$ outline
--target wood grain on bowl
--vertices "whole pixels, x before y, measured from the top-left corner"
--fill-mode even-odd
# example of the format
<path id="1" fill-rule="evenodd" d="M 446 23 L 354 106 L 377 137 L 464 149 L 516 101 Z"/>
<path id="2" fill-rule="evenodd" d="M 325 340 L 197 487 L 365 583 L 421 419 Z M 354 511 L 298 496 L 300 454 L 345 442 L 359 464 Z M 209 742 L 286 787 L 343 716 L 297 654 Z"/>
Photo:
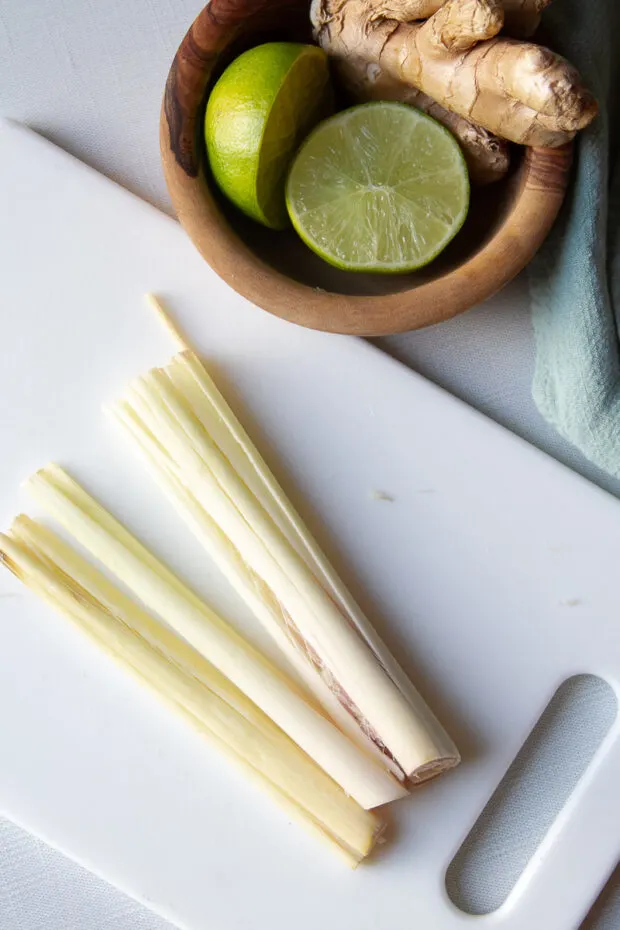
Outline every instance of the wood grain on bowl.
<path id="1" fill-rule="evenodd" d="M 307 0 L 213 0 L 196 18 L 178 49 L 167 80 L 160 124 L 161 152 L 166 181 L 180 222 L 206 261 L 233 289 L 269 312 L 300 325 L 327 331 L 359 335 L 381 335 L 405 331 L 444 321 L 486 299 L 514 277 L 530 260 L 551 228 L 564 197 L 569 177 L 572 149 L 571 144 L 555 149 L 524 149 L 511 176 L 481 194 L 474 190 L 469 220 L 444 255 L 421 272 L 403 276 L 372 276 L 333 271 L 302 246 L 293 233 L 271 233 L 245 219 L 225 202 L 208 175 L 203 138 L 204 111 L 210 86 L 228 63 L 244 49 L 273 39 L 310 40 Z"/>

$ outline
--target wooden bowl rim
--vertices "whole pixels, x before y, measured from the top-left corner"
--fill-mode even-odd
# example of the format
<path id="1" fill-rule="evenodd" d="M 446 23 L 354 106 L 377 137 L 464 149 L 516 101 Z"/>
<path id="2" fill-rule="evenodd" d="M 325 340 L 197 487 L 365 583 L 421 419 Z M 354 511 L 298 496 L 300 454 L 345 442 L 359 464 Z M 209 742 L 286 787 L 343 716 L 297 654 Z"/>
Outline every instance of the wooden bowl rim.
<path id="1" fill-rule="evenodd" d="M 444 275 L 395 293 L 377 296 L 350 296 L 304 285 L 268 265 L 243 242 L 222 214 L 213 197 L 195 150 L 192 154 L 197 170 L 187 170 L 187 147 L 196 146 L 196 124 L 204 106 L 204 92 L 193 99 L 183 86 L 186 102 L 185 123 L 193 132 L 184 136 L 185 151 L 180 154 L 179 139 L 173 140 L 174 126 L 167 103 L 184 79 L 179 61 L 189 40 L 193 51 L 197 43 L 195 31 L 198 26 L 202 36 L 211 26 L 205 23 L 206 7 L 194 22 L 175 56 L 168 78 L 160 123 L 161 155 L 167 186 L 180 222 L 206 261 L 235 291 L 272 314 L 299 325 L 330 332 L 362 336 L 390 335 L 445 321 L 490 297 L 524 268 L 546 237 L 559 211 L 568 183 L 573 144 L 554 149 L 527 148 L 519 172 L 518 185 L 503 221 L 491 238 L 464 262 Z M 206 83 L 216 55 L 192 61 L 191 80 Z"/>

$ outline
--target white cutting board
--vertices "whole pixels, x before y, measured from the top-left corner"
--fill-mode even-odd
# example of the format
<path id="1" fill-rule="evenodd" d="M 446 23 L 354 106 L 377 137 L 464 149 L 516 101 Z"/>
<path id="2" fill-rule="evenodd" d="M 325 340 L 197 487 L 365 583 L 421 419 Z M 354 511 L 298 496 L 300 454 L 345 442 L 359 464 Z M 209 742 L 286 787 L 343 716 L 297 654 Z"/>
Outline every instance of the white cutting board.
<path id="1" fill-rule="evenodd" d="M 216 370 L 305 515 L 463 750 L 463 766 L 396 807 L 397 833 L 376 863 L 351 873 L 162 706 L 108 663 L 66 623 L 25 593 L 8 573 L 0 574 L 0 811 L 183 927 L 193 930 L 375 930 L 378 926 L 456 930 L 470 921 L 446 899 L 444 870 L 559 683 L 570 674 L 589 671 L 620 682 L 620 625 L 618 587 L 620 503 L 361 341 L 305 331 L 272 318 L 233 294 L 201 261 L 176 223 L 23 128 L 7 123 L 0 128 L 0 270 L 2 313 L 0 356 L 0 523 L 28 505 L 17 489 L 20 479 L 52 458 L 64 464 L 225 614 L 246 624 L 247 615 L 99 411 L 102 400 L 116 396 L 130 377 L 171 355 L 174 346 L 139 301 L 147 289 L 168 296 L 184 328 Z M 479 925 L 517 930 L 564 930 L 577 926 L 620 854 L 620 751 L 617 723 L 507 905 Z M 372 489 L 390 493 L 394 502 L 373 500 Z"/>

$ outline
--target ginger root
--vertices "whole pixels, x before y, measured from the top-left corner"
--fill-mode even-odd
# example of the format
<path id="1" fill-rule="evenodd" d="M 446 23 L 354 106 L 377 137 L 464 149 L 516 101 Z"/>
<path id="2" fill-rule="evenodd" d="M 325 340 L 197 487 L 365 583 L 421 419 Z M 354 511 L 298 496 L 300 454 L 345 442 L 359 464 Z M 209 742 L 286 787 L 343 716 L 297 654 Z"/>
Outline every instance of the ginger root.
<path id="1" fill-rule="evenodd" d="M 337 61 L 342 78 L 360 99 L 377 97 L 373 86 L 378 79 L 396 81 L 420 91 L 448 110 L 494 134 L 517 143 L 539 146 L 558 146 L 567 142 L 596 116 L 597 107 L 594 97 L 584 86 L 577 71 L 564 58 L 541 46 L 498 35 L 504 24 L 504 5 L 496 0 L 432 0 L 312 0 L 311 17 L 319 44 Z M 537 16 L 545 0 L 503 0 L 509 14 L 515 21 Z"/>
<path id="2" fill-rule="evenodd" d="M 347 88 L 360 102 L 373 99 L 395 100 L 415 106 L 427 113 L 448 128 L 459 141 L 466 160 L 471 181 L 475 186 L 483 186 L 499 180 L 507 173 L 510 163 L 509 143 L 480 126 L 442 106 L 423 92 L 388 75 L 378 66 L 372 74 L 372 79 L 361 85 L 355 79 Z M 538 26 L 542 9 L 549 4 L 550 0 L 502 0 L 504 15 L 504 31 L 514 37 L 530 36 Z M 413 19 L 427 18 L 436 13 L 444 0 L 418 0 L 406 8 L 407 14 Z M 346 83 L 347 75 L 346 70 L 342 76 Z M 376 16 L 380 7 L 374 6 Z"/>
<path id="3" fill-rule="evenodd" d="M 504 15 L 504 32 L 513 37 L 525 38 L 533 35 L 539 25 L 541 12 L 552 0 L 500 0 Z M 402 22 L 429 19 L 443 4 L 445 0 L 410 0 L 398 5 L 396 12 Z M 393 4 L 388 3 L 387 7 L 383 8 L 380 3 L 373 5 L 373 19 L 396 17 L 393 10 Z"/>

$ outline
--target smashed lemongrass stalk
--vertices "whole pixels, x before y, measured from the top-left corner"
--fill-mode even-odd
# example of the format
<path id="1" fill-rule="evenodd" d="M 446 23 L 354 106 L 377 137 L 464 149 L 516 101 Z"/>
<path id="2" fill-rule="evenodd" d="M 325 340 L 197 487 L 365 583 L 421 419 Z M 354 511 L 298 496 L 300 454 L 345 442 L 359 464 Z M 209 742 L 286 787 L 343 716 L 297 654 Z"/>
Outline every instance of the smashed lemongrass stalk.
<path id="1" fill-rule="evenodd" d="M 236 631 L 228 625 L 58 466 L 50 464 L 26 481 L 25 486 L 39 504 L 45 509 L 83 546 L 134 593 L 149 610 L 153 611 L 231 681 L 265 713 L 359 804 L 368 810 L 406 795 L 406 788 L 373 758 L 363 752 L 320 711 L 305 694 Z"/>
<path id="2" fill-rule="evenodd" d="M 420 783 L 459 763 L 458 750 L 347 591 L 199 360 L 151 294 L 148 298 L 185 348 L 166 368 L 152 370 L 132 384 L 125 398 L 109 411 L 125 428 L 140 449 L 153 475 L 208 551 L 330 715 L 361 746 L 383 760 L 383 764 L 400 778 Z"/>
<path id="3" fill-rule="evenodd" d="M 369 854 L 383 827 L 382 821 L 346 795 L 293 741 L 212 665 L 187 644 L 130 599 L 54 533 L 24 516 L 19 516 L 7 535 L 0 535 L 0 559 L 25 585 L 69 619 L 126 669 L 148 685 L 262 784 L 290 813 L 332 845 L 353 867 Z"/>

